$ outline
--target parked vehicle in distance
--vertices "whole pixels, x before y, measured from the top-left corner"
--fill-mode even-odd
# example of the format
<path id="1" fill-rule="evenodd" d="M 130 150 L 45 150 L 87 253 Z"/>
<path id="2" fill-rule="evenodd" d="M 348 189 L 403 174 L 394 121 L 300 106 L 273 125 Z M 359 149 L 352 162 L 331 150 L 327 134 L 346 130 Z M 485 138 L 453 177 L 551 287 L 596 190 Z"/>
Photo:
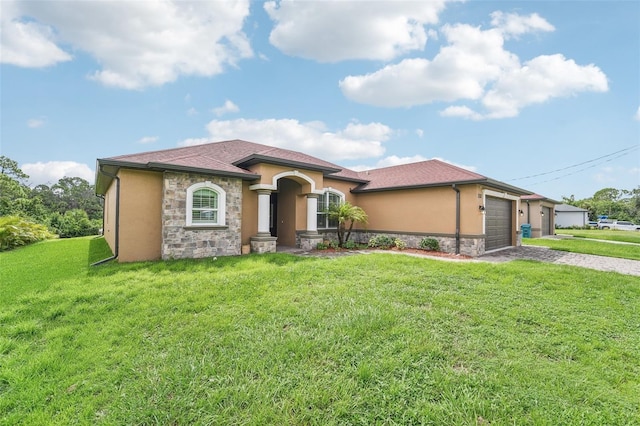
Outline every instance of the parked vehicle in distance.
<path id="1" fill-rule="evenodd" d="M 603 220 L 598 222 L 598 228 L 605 230 L 623 230 L 640 231 L 640 225 L 637 225 L 632 222 L 628 221 L 610 220 Z"/>
<path id="2" fill-rule="evenodd" d="M 593 228 L 598 228 L 598 222 L 596 221 L 589 221 L 587 224 L 588 227 Z"/>

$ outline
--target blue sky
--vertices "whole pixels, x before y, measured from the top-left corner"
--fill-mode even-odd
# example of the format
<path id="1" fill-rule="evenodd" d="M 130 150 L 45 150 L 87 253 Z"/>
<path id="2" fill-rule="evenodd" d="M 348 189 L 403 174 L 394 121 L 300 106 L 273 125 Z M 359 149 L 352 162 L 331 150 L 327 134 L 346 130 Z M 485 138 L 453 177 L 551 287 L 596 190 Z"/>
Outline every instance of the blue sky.
<path id="1" fill-rule="evenodd" d="M 80 176 L 92 182 L 96 158 L 237 138 L 300 151 L 358 170 L 437 158 L 554 199 L 572 195 L 581 200 L 606 187 L 630 190 L 640 185 L 640 1 L 442 1 L 408 2 L 384 1 L 216 1 L 1 1 L 1 154 L 16 160 L 34 183 L 54 183 L 63 176 Z"/>

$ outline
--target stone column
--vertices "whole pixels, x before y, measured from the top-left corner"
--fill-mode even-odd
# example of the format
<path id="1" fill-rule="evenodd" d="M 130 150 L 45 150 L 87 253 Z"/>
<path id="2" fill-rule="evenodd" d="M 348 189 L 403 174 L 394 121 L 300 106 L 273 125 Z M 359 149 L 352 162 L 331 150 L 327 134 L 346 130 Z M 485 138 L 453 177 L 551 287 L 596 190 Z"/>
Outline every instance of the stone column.
<path id="1" fill-rule="evenodd" d="M 250 239 L 250 248 L 252 253 L 271 253 L 276 252 L 276 244 L 277 238 L 271 236 L 269 228 L 270 210 L 270 200 L 271 190 L 263 190 L 261 189 L 256 191 L 258 192 L 258 234 Z"/>
<path id="2" fill-rule="evenodd" d="M 258 232 L 257 236 L 267 236 L 267 237 L 271 236 L 269 228 L 270 208 L 270 200 L 271 190 L 258 190 Z"/>
<path id="3" fill-rule="evenodd" d="M 311 250 L 316 248 L 318 243 L 322 242 L 322 236 L 317 231 L 317 218 L 318 194 L 307 194 L 307 225 L 305 233 L 300 236 L 300 247 L 304 250 Z"/>
<path id="4" fill-rule="evenodd" d="M 313 234 L 317 233 L 317 218 L 318 194 L 307 194 L 307 219 L 306 234 Z"/>

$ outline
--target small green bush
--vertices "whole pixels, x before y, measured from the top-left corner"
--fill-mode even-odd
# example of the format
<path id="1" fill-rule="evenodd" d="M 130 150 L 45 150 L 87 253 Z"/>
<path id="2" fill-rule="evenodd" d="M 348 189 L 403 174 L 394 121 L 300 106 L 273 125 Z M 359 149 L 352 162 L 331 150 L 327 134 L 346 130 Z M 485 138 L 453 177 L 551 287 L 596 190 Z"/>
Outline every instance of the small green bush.
<path id="1" fill-rule="evenodd" d="M 406 249 L 407 247 L 407 243 L 403 240 L 399 238 L 397 238 L 394 240 L 394 244 L 397 249 L 402 250 Z"/>
<path id="2" fill-rule="evenodd" d="M 8 250 L 40 241 L 57 237 L 52 233 L 43 225 L 37 224 L 16 216 L 7 216 L 5 217 L 0 217 L 0 251 Z"/>
<path id="3" fill-rule="evenodd" d="M 439 248 L 439 243 L 437 239 L 428 237 L 424 237 L 420 242 L 419 247 L 424 250 L 439 251 L 440 247 Z"/>
<path id="4" fill-rule="evenodd" d="M 358 247 L 357 243 L 351 240 L 345 242 L 343 246 L 346 249 L 351 249 L 349 250 L 355 249 Z"/>
<path id="5" fill-rule="evenodd" d="M 327 250 L 328 248 L 328 244 L 325 242 L 319 242 L 318 244 L 317 242 L 316 249 L 319 250 Z"/>
<path id="6" fill-rule="evenodd" d="M 334 240 L 332 240 L 328 243 L 328 247 L 334 249 L 338 249 L 339 247 L 339 242 Z"/>
<path id="7" fill-rule="evenodd" d="M 391 248 L 394 244 L 394 240 L 390 237 L 385 235 L 377 235 L 379 236 L 372 237 L 369 241 L 369 247 L 376 248 L 387 249 Z"/>

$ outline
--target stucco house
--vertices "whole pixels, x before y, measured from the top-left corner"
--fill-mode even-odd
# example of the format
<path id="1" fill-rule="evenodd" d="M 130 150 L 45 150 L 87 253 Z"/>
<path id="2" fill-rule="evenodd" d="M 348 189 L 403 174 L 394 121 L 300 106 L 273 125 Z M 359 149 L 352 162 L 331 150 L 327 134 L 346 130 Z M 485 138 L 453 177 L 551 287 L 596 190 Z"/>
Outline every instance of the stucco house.
<path id="1" fill-rule="evenodd" d="M 560 228 L 581 227 L 588 226 L 589 222 L 588 214 L 588 210 L 570 205 L 566 204 L 560 204 L 555 207 L 556 216 L 555 221 L 556 227 Z"/>
<path id="2" fill-rule="evenodd" d="M 335 239 L 335 225 L 328 218 L 325 210 L 331 202 L 347 201 L 364 209 L 369 217 L 368 226 L 355 229 L 354 240 L 366 243 L 371 236 L 384 234 L 402 239 L 415 248 L 425 236 L 436 238 L 444 251 L 477 256 L 491 250 L 520 245 L 520 197 L 530 192 L 437 160 L 433 160 L 360 172 L 353 171 L 303 153 L 240 140 L 233 140 L 186 147 L 98 159 L 96 171 L 96 193 L 104 198 L 104 235 L 115 256 L 122 262 L 159 259 L 192 258 L 240 254 L 247 251 L 260 253 L 276 251 L 278 246 L 293 246 L 311 249 L 324 239 Z"/>
<path id="3" fill-rule="evenodd" d="M 521 208 L 519 211 L 522 223 L 531 225 L 531 238 L 537 238 L 554 234 L 555 224 L 555 206 L 561 203 L 538 194 L 529 194 L 521 197 Z"/>

